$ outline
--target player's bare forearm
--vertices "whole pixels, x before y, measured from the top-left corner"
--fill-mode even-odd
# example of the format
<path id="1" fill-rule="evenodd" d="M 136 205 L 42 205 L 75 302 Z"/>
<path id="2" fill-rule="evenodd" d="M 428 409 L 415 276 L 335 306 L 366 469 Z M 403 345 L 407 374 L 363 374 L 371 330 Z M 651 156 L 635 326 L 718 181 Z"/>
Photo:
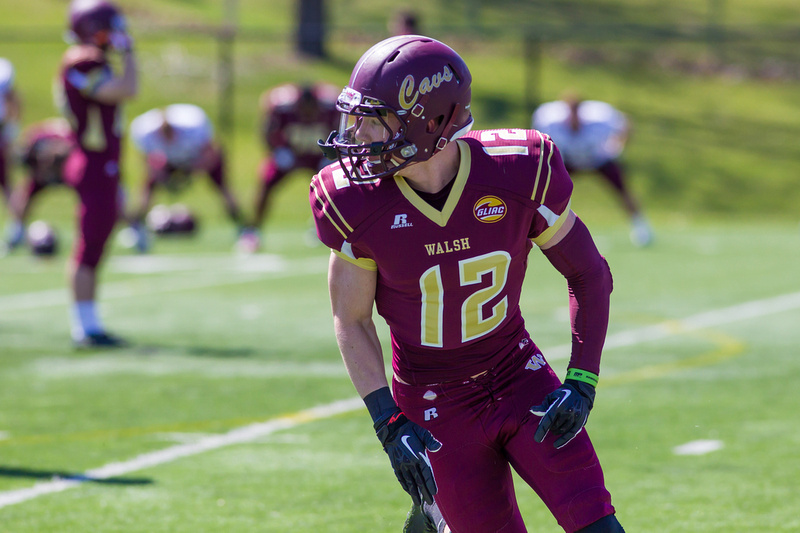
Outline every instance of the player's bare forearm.
<path id="1" fill-rule="evenodd" d="M 329 287 L 336 339 L 348 373 L 356 389 L 362 398 L 371 392 L 387 385 L 384 361 L 380 343 L 372 317 L 377 276 L 376 272 L 363 269 L 332 253 L 329 268 Z"/>
<path id="2" fill-rule="evenodd" d="M 137 64 L 134 56 L 132 52 L 126 52 L 123 56 L 123 70 L 121 75 L 113 77 L 106 82 L 99 86 L 94 95 L 95 99 L 101 102 L 110 104 L 119 103 L 134 98 L 138 93 L 138 79 Z"/>
<path id="3" fill-rule="evenodd" d="M 337 341 L 348 373 L 357 391 L 362 398 L 380 388 L 388 386 L 382 353 L 375 346 L 376 340 L 372 338 L 367 327 L 347 327 L 337 323 L 336 328 Z"/>

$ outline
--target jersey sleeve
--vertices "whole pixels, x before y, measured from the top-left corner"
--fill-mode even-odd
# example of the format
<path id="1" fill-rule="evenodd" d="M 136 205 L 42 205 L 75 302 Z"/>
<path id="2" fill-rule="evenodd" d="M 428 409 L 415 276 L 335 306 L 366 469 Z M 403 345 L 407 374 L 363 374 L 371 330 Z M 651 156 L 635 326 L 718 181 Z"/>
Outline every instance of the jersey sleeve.
<path id="1" fill-rule="evenodd" d="M 352 214 L 350 207 L 350 199 L 341 190 L 351 186 L 337 164 L 324 167 L 311 181 L 309 199 L 319 240 L 340 257 L 362 268 L 369 270 L 377 270 L 377 266 L 374 260 L 354 243 L 352 238 L 357 228 L 357 217 Z"/>
<path id="2" fill-rule="evenodd" d="M 540 132 L 536 132 L 539 146 L 539 158 L 535 173 L 532 199 L 537 206 L 528 236 L 536 245 L 541 247 L 547 243 L 563 224 L 569 212 L 573 183 L 566 169 L 559 151 L 555 144 L 549 136 Z"/>
<path id="3" fill-rule="evenodd" d="M 93 99 L 96 92 L 99 87 L 112 78 L 112 72 L 105 63 L 96 60 L 88 59 L 72 64 L 66 67 L 64 75 L 65 88 L 68 90 L 72 89 L 88 99 Z"/>

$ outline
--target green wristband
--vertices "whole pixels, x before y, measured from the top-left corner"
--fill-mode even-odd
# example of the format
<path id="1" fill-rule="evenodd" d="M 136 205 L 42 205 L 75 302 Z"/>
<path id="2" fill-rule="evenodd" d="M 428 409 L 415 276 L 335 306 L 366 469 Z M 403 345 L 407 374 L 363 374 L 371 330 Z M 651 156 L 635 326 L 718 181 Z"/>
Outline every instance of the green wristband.
<path id="1" fill-rule="evenodd" d="M 595 387 L 597 386 L 599 379 L 598 375 L 591 372 L 579 369 L 573 368 L 569 368 L 566 375 L 566 379 L 571 379 L 587 383 Z"/>

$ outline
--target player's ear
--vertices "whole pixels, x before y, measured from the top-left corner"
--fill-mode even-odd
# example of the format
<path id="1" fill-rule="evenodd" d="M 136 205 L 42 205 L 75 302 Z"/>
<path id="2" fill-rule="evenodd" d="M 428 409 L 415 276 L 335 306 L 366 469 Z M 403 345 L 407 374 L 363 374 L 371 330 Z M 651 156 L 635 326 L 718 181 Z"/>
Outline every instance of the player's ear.
<path id="1" fill-rule="evenodd" d="M 430 119 L 427 124 L 426 128 L 426 132 L 430 134 L 435 132 L 440 126 L 444 119 L 443 115 L 438 116 L 438 117 Z"/>

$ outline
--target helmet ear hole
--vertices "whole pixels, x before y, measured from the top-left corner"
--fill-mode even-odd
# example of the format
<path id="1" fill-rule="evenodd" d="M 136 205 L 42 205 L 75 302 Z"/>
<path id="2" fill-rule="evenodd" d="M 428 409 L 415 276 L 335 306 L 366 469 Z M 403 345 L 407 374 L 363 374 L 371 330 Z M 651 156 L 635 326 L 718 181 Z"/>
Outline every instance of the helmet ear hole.
<path id="1" fill-rule="evenodd" d="M 436 132 L 440 127 L 444 120 L 444 115 L 439 115 L 438 117 L 430 119 L 427 124 L 426 131 L 428 134 L 432 134 Z"/>

